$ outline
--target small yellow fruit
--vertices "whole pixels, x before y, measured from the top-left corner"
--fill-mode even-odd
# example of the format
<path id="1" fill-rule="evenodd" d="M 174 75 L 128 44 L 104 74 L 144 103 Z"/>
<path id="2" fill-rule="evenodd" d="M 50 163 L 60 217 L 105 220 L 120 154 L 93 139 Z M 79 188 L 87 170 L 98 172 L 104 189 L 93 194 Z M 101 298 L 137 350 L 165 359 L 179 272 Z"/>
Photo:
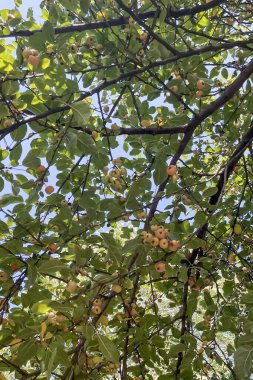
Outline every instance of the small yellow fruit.
<path id="1" fill-rule="evenodd" d="M 28 58 L 31 54 L 31 49 L 29 48 L 25 48 L 22 53 L 23 58 L 26 60 L 28 59 Z"/>
<path id="2" fill-rule="evenodd" d="M 145 219 L 147 217 L 147 213 L 145 211 L 141 211 L 136 214 L 137 219 Z"/>
<path id="3" fill-rule="evenodd" d="M 166 171 L 168 176 L 172 176 L 176 174 L 177 170 L 177 167 L 174 165 L 169 165 L 168 167 L 167 165 Z"/>
<path id="4" fill-rule="evenodd" d="M 98 298 L 94 300 L 93 305 L 93 306 L 97 306 L 101 307 L 102 305 L 102 300 L 99 298 Z"/>
<path id="5" fill-rule="evenodd" d="M 177 93 L 178 91 L 178 86 L 175 85 L 170 88 L 170 89 L 173 93 Z"/>
<path id="6" fill-rule="evenodd" d="M 156 231 L 154 231 L 155 236 L 159 239 L 164 239 L 166 236 L 166 232 L 163 227 L 159 227 Z"/>
<path id="7" fill-rule="evenodd" d="M 148 33 L 147 32 L 143 32 L 139 37 L 139 38 L 142 42 L 146 42 L 146 41 L 148 37 Z"/>
<path id="8" fill-rule="evenodd" d="M 46 51 L 47 54 L 51 54 L 54 53 L 54 45 L 51 44 L 47 46 Z"/>
<path id="9" fill-rule="evenodd" d="M 9 128 L 13 123 L 14 122 L 10 119 L 5 119 L 2 124 L 3 128 Z"/>
<path id="10" fill-rule="evenodd" d="M 57 323 L 61 323 L 65 321 L 66 319 L 66 318 L 63 314 L 59 314 L 55 316 L 55 318 L 57 322 Z"/>
<path id="11" fill-rule="evenodd" d="M 93 313 L 97 315 L 99 315 L 100 314 L 102 310 L 100 306 L 93 306 L 92 309 Z"/>
<path id="12" fill-rule="evenodd" d="M 240 224 L 236 223 L 234 226 L 234 233 L 238 235 L 240 235 L 242 232 L 242 228 Z"/>
<path id="13" fill-rule="evenodd" d="M 126 214 L 122 216 L 122 220 L 126 222 L 129 221 L 130 215 L 128 214 Z"/>
<path id="14" fill-rule="evenodd" d="M 231 252 L 228 256 L 228 260 L 229 264 L 231 264 L 235 262 L 236 260 L 236 255 L 232 253 Z"/>
<path id="15" fill-rule="evenodd" d="M 92 137 L 95 139 L 97 139 L 99 135 L 98 132 L 94 131 L 92 131 Z"/>
<path id="16" fill-rule="evenodd" d="M 77 289 L 77 283 L 75 281 L 71 280 L 67 283 L 66 290 L 70 293 L 74 293 Z"/>
<path id="17" fill-rule="evenodd" d="M 119 130 L 119 126 L 115 123 L 113 123 L 111 127 L 113 131 L 115 131 Z"/>
<path id="18" fill-rule="evenodd" d="M 150 127 L 152 123 L 153 122 L 149 119 L 143 119 L 141 122 L 141 126 L 144 127 Z"/>
<path id="19" fill-rule="evenodd" d="M 122 287 L 118 284 L 113 284 L 112 287 L 112 291 L 118 294 L 119 293 L 122 291 Z"/>
<path id="20" fill-rule="evenodd" d="M 78 49 L 77 45 L 73 43 L 73 45 L 72 43 L 69 47 L 69 49 L 72 53 L 76 53 Z"/>
<path id="21" fill-rule="evenodd" d="M 168 248 L 169 244 L 168 240 L 166 239 L 161 239 L 159 243 L 160 248 L 164 249 Z"/>
<path id="22" fill-rule="evenodd" d="M 9 277 L 9 274 L 5 272 L 0 272 L 0 281 L 3 282 L 7 281 Z"/>
<path id="23" fill-rule="evenodd" d="M 139 315 L 138 311 L 134 308 L 130 310 L 130 313 L 129 313 L 132 318 L 134 318 L 138 316 Z"/>
<path id="24" fill-rule="evenodd" d="M 128 21 L 129 25 L 133 25 L 135 21 L 134 20 L 132 17 L 129 17 Z"/>
<path id="25" fill-rule="evenodd" d="M 151 239 L 151 244 L 152 246 L 157 247 L 159 244 L 159 239 L 157 237 L 153 237 L 152 241 Z"/>
<path id="26" fill-rule="evenodd" d="M 122 162 L 120 158 L 117 158 L 112 160 L 112 164 L 119 167 L 122 165 Z"/>

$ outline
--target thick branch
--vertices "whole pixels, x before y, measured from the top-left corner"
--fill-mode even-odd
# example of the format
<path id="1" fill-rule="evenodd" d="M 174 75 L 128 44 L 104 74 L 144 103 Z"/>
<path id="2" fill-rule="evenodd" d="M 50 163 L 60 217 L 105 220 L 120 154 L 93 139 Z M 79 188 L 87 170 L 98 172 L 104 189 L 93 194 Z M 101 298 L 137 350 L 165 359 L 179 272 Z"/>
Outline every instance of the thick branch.
<path id="1" fill-rule="evenodd" d="M 117 19 L 88 23 L 76 24 L 65 27 L 56 27 L 54 30 L 55 34 L 61 34 L 74 32 L 78 32 L 92 30 L 110 28 L 114 26 L 120 26 L 128 24 L 128 17 L 121 17 Z M 177 9 L 172 7 L 168 10 L 166 18 L 177 18 L 189 15 L 189 16 L 193 16 L 198 13 L 211 9 L 223 3 L 225 0 L 214 0 L 208 3 L 191 8 Z M 41 33 L 42 29 L 38 30 L 23 30 L 15 31 L 7 35 L 2 37 L 6 38 L 15 37 L 28 37 L 36 33 Z M 157 15 L 157 11 L 148 11 L 150 12 L 139 13 L 138 18 L 142 20 L 151 19 L 155 18 Z"/>
<path id="2" fill-rule="evenodd" d="M 192 120 L 188 125 L 184 136 L 180 143 L 179 147 L 177 151 L 171 160 L 170 164 L 175 165 L 180 157 L 184 151 L 189 141 L 190 141 L 195 130 L 206 118 L 212 114 L 221 107 L 228 101 L 232 98 L 235 93 L 239 90 L 244 83 L 250 76 L 253 72 L 253 59 L 251 61 L 236 79 L 231 85 L 227 87 L 221 96 L 210 104 L 207 108 L 200 112 L 198 115 L 194 116 Z M 150 222 L 153 217 L 156 210 L 161 197 L 159 194 L 164 191 L 170 177 L 166 177 L 168 178 L 160 185 L 156 194 L 147 219 L 146 222 L 146 228 L 148 228 Z"/>
<path id="3" fill-rule="evenodd" d="M 246 46 L 251 43 L 253 43 L 253 38 L 246 41 L 237 41 L 229 43 L 219 44 L 215 46 L 211 46 L 209 45 L 199 49 L 181 52 L 176 55 L 172 57 L 167 59 L 154 62 L 148 65 L 122 74 L 116 78 L 109 81 L 105 81 L 90 91 L 83 93 L 75 102 L 79 101 L 98 93 L 104 89 L 108 88 L 113 85 L 121 82 L 126 79 L 130 79 L 137 75 L 142 73 L 150 69 L 168 64 L 176 61 L 180 59 L 189 57 L 207 52 L 223 50 L 229 49 L 237 46 Z M 46 118 L 51 115 L 59 112 L 63 112 L 71 109 L 71 105 L 66 104 L 66 105 L 59 107 L 54 108 L 37 115 L 32 116 L 28 118 L 15 123 L 9 127 L 2 130 L 0 130 L 0 135 L 5 136 L 18 128 L 22 125 Z M 229 97 L 224 100 L 226 101 L 231 98 Z M 246 71 L 244 70 L 242 74 Z"/>

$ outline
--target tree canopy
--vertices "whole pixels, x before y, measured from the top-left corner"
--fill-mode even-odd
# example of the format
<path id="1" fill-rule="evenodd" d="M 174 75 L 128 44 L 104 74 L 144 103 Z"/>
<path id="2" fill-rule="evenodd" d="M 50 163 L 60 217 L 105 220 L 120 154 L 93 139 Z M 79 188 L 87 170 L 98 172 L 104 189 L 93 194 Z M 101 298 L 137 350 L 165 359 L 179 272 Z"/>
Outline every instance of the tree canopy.
<path id="1" fill-rule="evenodd" d="M 253 84 L 253 6 L 251 0 L 129 0 L 45 0 L 24 12 L 21 0 L 15 0 L 15 9 L 0 9 L 0 216 L 0 315 L 0 379 L 48 379 L 195 380 L 248 380 L 253 372 L 253 221 L 252 208 L 253 186 Z"/>

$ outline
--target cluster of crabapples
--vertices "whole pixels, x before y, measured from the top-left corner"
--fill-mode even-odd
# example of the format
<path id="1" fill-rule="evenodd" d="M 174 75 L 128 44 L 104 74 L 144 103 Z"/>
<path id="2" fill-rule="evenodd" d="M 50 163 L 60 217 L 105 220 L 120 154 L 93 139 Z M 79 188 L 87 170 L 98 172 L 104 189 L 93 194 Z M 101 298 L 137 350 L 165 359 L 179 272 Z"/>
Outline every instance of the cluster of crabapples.
<path id="1" fill-rule="evenodd" d="M 112 189 L 116 191 L 121 191 L 125 189 L 125 185 L 124 176 L 126 176 L 127 172 L 126 168 L 121 168 L 122 164 L 121 158 L 117 158 L 112 160 L 112 163 L 116 168 L 110 171 L 108 167 L 103 167 L 103 171 L 106 180 Z"/>
<path id="2" fill-rule="evenodd" d="M 40 164 L 37 168 L 36 171 L 38 175 L 44 175 L 46 171 L 46 167 L 44 165 Z M 49 185 L 45 187 L 45 193 L 48 195 L 52 194 L 54 191 L 55 190 L 53 186 L 51 185 Z"/>
<path id="3" fill-rule="evenodd" d="M 196 96 L 197 98 L 201 98 L 203 95 L 203 90 L 205 86 L 205 84 L 204 80 L 201 80 L 201 79 L 197 81 L 197 87 Z"/>
<path id="4" fill-rule="evenodd" d="M 169 251 L 173 252 L 177 251 L 180 246 L 179 242 L 175 240 L 168 240 L 168 236 L 170 235 L 170 231 L 162 226 L 152 225 L 151 228 L 152 233 L 146 232 L 148 231 L 142 231 L 141 236 L 145 245 L 150 245 L 154 247 L 159 247 L 165 250 L 169 250 Z"/>
<path id="5" fill-rule="evenodd" d="M 22 55 L 25 61 L 26 61 L 35 68 L 39 66 L 40 62 L 40 59 L 38 50 L 35 49 L 25 48 L 22 53 Z"/>

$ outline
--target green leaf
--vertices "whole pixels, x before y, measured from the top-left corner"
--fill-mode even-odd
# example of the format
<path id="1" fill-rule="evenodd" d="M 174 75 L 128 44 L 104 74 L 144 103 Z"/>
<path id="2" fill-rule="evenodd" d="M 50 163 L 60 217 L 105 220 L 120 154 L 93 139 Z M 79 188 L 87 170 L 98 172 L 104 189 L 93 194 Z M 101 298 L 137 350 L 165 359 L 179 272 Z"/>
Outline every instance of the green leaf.
<path id="1" fill-rule="evenodd" d="M 32 149 L 26 156 L 23 161 L 22 164 L 27 167 L 35 169 L 39 167 L 40 163 L 40 159 L 38 158 L 39 154 L 39 150 L 35 149 Z"/>
<path id="2" fill-rule="evenodd" d="M 118 363 L 119 361 L 119 353 L 114 343 L 109 339 L 105 336 L 99 335 L 97 335 L 99 346 L 99 348 L 105 359 L 114 363 Z"/>
<path id="3" fill-rule="evenodd" d="M 166 168 L 167 167 L 166 158 L 167 158 L 165 154 L 160 154 L 162 155 L 157 156 L 155 162 L 154 181 L 156 185 L 158 185 L 162 183 L 167 177 Z"/>
<path id="4" fill-rule="evenodd" d="M 34 304 L 31 309 L 33 313 L 38 314 L 44 314 L 51 310 L 51 306 L 49 306 L 50 300 L 43 300 L 45 301 L 40 301 Z"/>
<path id="5" fill-rule="evenodd" d="M 24 342 L 21 343 L 18 349 L 18 351 L 17 355 L 18 355 L 17 361 L 23 365 L 27 363 L 27 361 L 34 357 L 36 354 L 38 349 L 38 345 L 37 341 L 33 337 Z"/>
<path id="6" fill-rule="evenodd" d="M 15 196 L 11 194 L 6 194 L 1 196 L 0 197 L 0 207 L 4 207 L 14 203 L 19 203 L 23 201 L 23 198 L 20 196 Z"/>
<path id="7" fill-rule="evenodd" d="M 54 347 L 52 353 L 51 351 L 51 356 L 49 361 L 47 371 L 46 370 L 47 376 L 47 380 L 49 380 L 51 378 L 52 374 L 53 367 L 57 352 L 57 347 Z"/>
<path id="8" fill-rule="evenodd" d="M 83 154 L 97 154 L 97 149 L 95 145 L 94 141 L 91 136 L 84 132 L 82 133 L 78 133 L 77 138 L 77 144 L 79 149 L 82 153 Z"/>
<path id="9" fill-rule="evenodd" d="M 42 28 L 42 32 L 45 37 L 45 40 L 49 42 L 54 42 L 54 28 L 50 22 L 48 21 L 46 21 L 43 26 Z"/>
<path id="10" fill-rule="evenodd" d="M 40 261 L 39 265 L 37 266 L 38 272 L 46 274 L 54 274 L 59 271 L 66 269 L 66 266 L 60 261 L 56 259 L 49 259 L 51 260 L 46 260 Z"/>
<path id="11" fill-rule="evenodd" d="M 70 105 L 70 106 L 73 111 L 74 119 L 76 122 L 78 126 L 85 126 L 89 119 L 91 113 L 91 109 L 89 104 L 86 102 L 82 101 L 78 101 Z"/>
<path id="12" fill-rule="evenodd" d="M 235 367 L 235 371 L 237 375 L 240 379 L 248 378 L 250 376 L 252 368 L 253 353 L 253 349 L 251 344 L 250 346 L 239 346 L 236 350 L 235 355 L 234 353 Z"/>
<path id="13" fill-rule="evenodd" d="M 217 187 L 211 187 L 207 189 L 203 192 L 203 196 L 205 197 L 209 197 L 217 193 L 218 189 Z"/>
<path id="14" fill-rule="evenodd" d="M 80 2 L 80 8 L 82 12 L 86 15 L 90 6 L 90 4 L 91 0 L 79 0 Z"/>

